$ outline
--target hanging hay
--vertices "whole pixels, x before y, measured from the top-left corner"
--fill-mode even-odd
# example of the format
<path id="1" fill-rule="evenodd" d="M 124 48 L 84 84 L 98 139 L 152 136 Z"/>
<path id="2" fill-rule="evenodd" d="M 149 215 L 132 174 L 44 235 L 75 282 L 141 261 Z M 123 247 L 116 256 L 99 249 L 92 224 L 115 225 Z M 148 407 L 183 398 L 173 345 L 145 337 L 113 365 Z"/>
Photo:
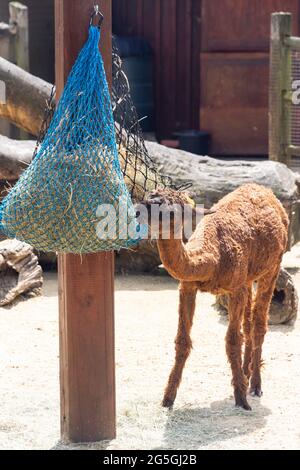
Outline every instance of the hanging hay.
<path id="1" fill-rule="evenodd" d="M 145 145 L 142 131 L 136 109 L 131 97 L 130 86 L 127 76 L 122 67 L 122 61 L 119 55 L 115 40 L 113 39 L 112 66 L 112 73 L 113 77 L 111 98 L 115 127 L 115 131 L 119 162 L 126 185 L 131 197 L 134 202 L 141 202 L 147 192 L 151 192 L 159 187 L 170 187 L 175 188 L 171 177 L 162 174 L 161 170 L 158 166 L 151 158 Z M 46 104 L 45 114 L 34 155 L 36 156 L 47 132 L 55 111 L 55 87 L 53 86 L 51 94 Z"/>
<path id="2" fill-rule="evenodd" d="M 3 231 L 10 237 L 15 237 L 30 244 L 39 250 L 72 253 L 86 253 L 116 249 L 133 245 L 138 240 L 127 237 L 127 227 L 132 223 L 137 227 L 135 213 L 128 189 L 125 184 L 118 157 L 110 98 L 102 59 L 99 52 L 98 45 L 100 34 L 97 27 L 91 26 L 88 40 L 81 52 L 70 74 L 64 91 L 44 139 L 36 152 L 34 160 L 4 200 L 0 209 L 0 219 Z M 97 215 L 99 207 L 108 206 L 115 211 L 116 223 L 108 227 L 106 238 L 100 237 L 96 229 L 102 217 Z M 119 219 L 119 203 L 127 215 L 127 220 Z M 111 219 L 111 214 L 108 219 L 108 224 Z"/>

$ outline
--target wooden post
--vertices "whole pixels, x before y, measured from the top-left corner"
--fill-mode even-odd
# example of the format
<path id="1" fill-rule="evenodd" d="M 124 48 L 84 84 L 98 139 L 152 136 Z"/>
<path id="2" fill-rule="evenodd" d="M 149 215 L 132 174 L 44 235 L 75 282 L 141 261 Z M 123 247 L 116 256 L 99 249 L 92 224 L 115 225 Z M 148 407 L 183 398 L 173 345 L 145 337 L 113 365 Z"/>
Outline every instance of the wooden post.
<path id="1" fill-rule="evenodd" d="M 0 22 L 0 58 L 8 58 L 10 51 L 10 36 L 9 25 L 2 22 Z M 0 134 L 5 135 L 9 135 L 10 129 L 10 123 L 0 117 Z M 0 79 L 0 109 L 2 104 L 6 104 L 6 85 L 4 81 Z"/>
<path id="2" fill-rule="evenodd" d="M 28 15 L 28 7 L 18 2 L 9 2 L 10 26 L 11 32 L 15 35 L 13 43 L 14 52 L 13 54 L 16 65 L 29 72 L 29 38 Z"/>
<path id="3" fill-rule="evenodd" d="M 60 321 L 60 372 L 61 394 L 61 422 L 62 438 L 76 442 L 86 442 L 115 438 L 115 370 L 114 347 L 114 270 L 113 253 L 101 253 L 81 256 L 75 255 L 59 255 L 59 299 Z M 91 0 L 55 0 L 56 48 L 56 81 L 58 96 L 61 93 L 68 74 L 80 50 L 87 38 L 90 16 L 95 2 Z M 111 0 L 100 1 L 100 9 L 105 17 L 101 30 L 101 49 L 109 81 L 111 84 Z"/>
<path id="4" fill-rule="evenodd" d="M 292 15 L 289 13 L 273 13 L 271 17 L 271 36 L 270 59 L 270 83 L 269 106 L 269 153 L 270 159 L 288 164 L 289 162 L 289 155 L 288 148 L 291 142 L 291 103 L 290 99 L 291 79 L 291 49 L 285 43 L 286 38 L 290 36 L 292 32 Z"/>
<path id="5" fill-rule="evenodd" d="M 21 68 L 26 71 L 29 71 L 29 35 L 28 12 L 28 7 L 18 2 L 9 2 L 9 11 L 10 17 L 9 21 L 10 25 L 10 31 L 12 35 L 11 47 L 12 51 L 11 52 L 12 60 Z M 15 138 L 28 139 L 29 135 L 24 131 L 19 129 L 11 128 L 10 135 Z"/>

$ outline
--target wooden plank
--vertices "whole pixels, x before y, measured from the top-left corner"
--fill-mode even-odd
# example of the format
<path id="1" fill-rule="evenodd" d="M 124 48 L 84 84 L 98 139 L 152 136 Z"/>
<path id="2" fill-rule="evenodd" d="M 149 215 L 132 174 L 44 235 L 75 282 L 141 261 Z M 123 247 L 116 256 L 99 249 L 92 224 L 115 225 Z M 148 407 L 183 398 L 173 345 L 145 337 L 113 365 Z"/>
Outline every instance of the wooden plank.
<path id="1" fill-rule="evenodd" d="M 175 125 L 176 129 L 188 129 L 190 122 L 190 112 L 192 95 L 191 91 L 192 85 L 191 73 L 192 51 L 192 0 L 187 0 L 184 2 L 177 2 L 176 21 L 176 39 L 176 90 L 175 94 L 176 102 L 176 120 Z"/>
<path id="2" fill-rule="evenodd" d="M 287 150 L 289 154 L 290 158 L 292 156 L 300 157 L 300 146 L 290 145 Z"/>
<path id="3" fill-rule="evenodd" d="M 138 36 L 142 36 L 143 32 L 143 27 L 144 9 L 144 0 L 138 0 L 137 3 L 136 7 L 137 28 L 137 32 Z"/>
<path id="4" fill-rule="evenodd" d="M 200 65 L 201 37 L 201 14 L 202 0 L 192 0 L 192 45 L 191 66 L 190 64 L 191 72 L 191 83 L 192 81 L 191 90 L 192 96 L 189 104 L 190 108 L 190 118 L 189 127 L 196 129 L 199 129 L 200 124 L 199 119 L 200 97 Z"/>
<path id="5" fill-rule="evenodd" d="M 12 46 L 13 56 L 12 60 L 20 67 L 24 70 L 29 71 L 29 30 L 28 7 L 18 2 L 10 2 L 9 7 L 11 32 L 13 33 L 11 44 Z M 29 135 L 25 132 L 19 129 L 11 129 L 10 135 L 15 138 L 24 139 L 28 139 Z"/>
<path id="6" fill-rule="evenodd" d="M 253 155 L 266 156 L 268 153 L 268 112 L 267 108 L 263 108 L 241 107 L 242 108 L 215 109 L 201 108 L 200 115 L 201 128 L 209 131 L 212 136 L 212 141 L 210 154 L 218 156 L 255 156 Z"/>
<path id="7" fill-rule="evenodd" d="M 158 6 L 159 8 L 158 2 L 153 2 L 153 0 L 143 0 L 143 14 L 141 31 L 141 35 L 146 38 L 149 42 L 153 50 L 154 57 L 156 53 L 156 44 L 155 40 L 156 38 L 155 34 L 157 26 L 156 20 L 158 22 L 156 14 L 160 14 L 160 9 L 158 12 Z"/>
<path id="8" fill-rule="evenodd" d="M 145 38 L 152 46 L 154 57 L 154 76 L 156 127 L 158 139 L 170 138 L 175 130 L 185 128 L 198 128 L 199 120 L 199 98 L 200 90 L 199 83 L 200 77 L 199 64 L 200 42 L 200 15 L 201 0 L 188 0 L 184 1 L 174 0 L 134 0 L 129 2 L 125 0 L 113 0 L 113 32 L 120 35 L 139 35 Z"/>
<path id="9" fill-rule="evenodd" d="M 18 2 L 10 2 L 9 5 L 10 18 L 11 30 L 15 34 L 13 43 L 14 49 L 14 56 L 16 65 L 29 72 L 29 36 L 28 13 L 28 7 Z"/>
<path id="10" fill-rule="evenodd" d="M 161 111 L 162 107 L 161 94 L 161 65 L 164 59 L 162 52 L 161 46 L 162 34 L 162 27 L 161 4 L 161 0 L 153 0 L 153 15 L 155 29 L 154 34 L 154 78 L 155 82 L 154 86 L 155 100 L 155 112 L 156 132 L 156 136 L 162 136 L 161 121 Z"/>
<path id="11" fill-rule="evenodd" d="M 123 17 L 123 12 L 122 8 L 124 3 L 123 0 L 113 0 L 112 5 L 112 29 L 114 34 L 120 34 L 120 31 L 122 31 Z"/>
<path id="12" fill-rule="evenodd" d="M 30 72 L 35 75 L 53 84 L 55 79 L 54 66 L 54 0 L 44 0 L 41 2 L 34 0 L 20 0 L 28 7 L 29 33 L 29 41 L 30 45 L 29 50 Z"/>
<path id="13" fill-rule="evenodd" d="M 294 34 L 298 35 L 300 26 L 299 21 L 299 7 L 300 5 L 298 0 L 253 0 L 249 1 L 245 0 L 222 0 L 221 5 L 219 0 L 202 0 L 202 51 L 212 52 L 215 51 L 269 51 L 270 17 L 271 13 L 280 11 L 291 12 L 293 16 L 293 24 Z"/>
<path id="14" fill-rule="evenodd" d="M 8 60 L 9 60 L 10 52 L 10 36 L 9 25 L 5 23 L 0 23 L 0 57 L 2 57 Z M 2 118 L 0 118 L 0 133 L 1 135 L 10 136 L 10 123 L 6 120 Z M 2 87 L 2 94 L 4 91 L 4 87 L 5 89 L 5 95 L 6 95 L 6 88 L 3 84 Z M 0 104 L 5 101 L 0 99 Z M 6 96 L 5 96 L 5 100 L 6 100 Z"/>
<path id="15" fill-rule="evenodd" d="M 201 58 L 201 100 L 200 123 L 201 128 L 211 133 L 212 137 L 212 153 L 222 155 L 244 155 L 267 154 L 268 148 L 268 87 L 269 61 L 268 54 L 262 53 L 202 53 Z"/>
<path id="16" fill-rule="evenodd" d="M 288 36 L 289 37 L 285 37 L 284 42 L 285 45 L 296 51 L 300 51 L 300 37 Z"/>
<path id="17" fill-rule="evenodd" d="M 114 306 L 113 253 L 99 253 L 90 255 L 59 255 L 59 296 L 60 318 L 60 372 L 61 394 L 61 426 L 62 438 L 76 442 L 96 441 L 115 437 L 115 396 L 114 323 Z M 87 38 L 89 20 L 94 2 L 90 0 L 55 0 L 56 42 L 56 82 L 59 95 L 62 91 L 65 81 L 79 51 Z M 108 76 L 111 80 L 111 1 L 101 2 L 101 9 L 105 17 L 101 34 L 101 47 Z"/>
<path id="18" fill-rule="evenodd" d="M 178 36 L 176 28 L 176 0 L 165 0 L 161 2 L 161 35 L 160 48 L 161 60 L 160 64 L 155 64 L 159 71 L 159 81 L 156 83 L 159 84 L 159 115 L 157 112 L 157 123 L 159 127 L 158 138 L 169 137 L 176 128 L 176 50 L 178 43 L 181 39 Z"/>
<path id="19" fill-rule="evenodd" d="M 269 155 L 271 160 L 279 161 L 288 164 L 289 160 L 288 146 L 291 144 L 291 102 L 287 99 L 291 87 L 292 67 L 291 49 L 284 44 L 285 38 L 291 34 L 291 26 L 292 18 L 290 14 L 278 13 L 272 15 L 271 24 L 271 43 L 270 66 L 270 79 L 269 102 L 270 113 L 269 114 Z"/>

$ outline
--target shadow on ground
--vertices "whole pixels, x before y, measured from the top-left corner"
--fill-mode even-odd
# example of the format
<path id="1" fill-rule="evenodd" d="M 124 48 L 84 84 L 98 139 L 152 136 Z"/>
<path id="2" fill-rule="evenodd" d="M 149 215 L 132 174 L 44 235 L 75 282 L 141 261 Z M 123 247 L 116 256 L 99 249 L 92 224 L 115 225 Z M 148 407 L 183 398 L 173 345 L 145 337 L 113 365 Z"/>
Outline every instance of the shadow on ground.
<path id="1" fill-rule="evenodd" d="M 109 446 L 111 442 L 112 441 L 105 441 L 90 443 L 82 443 L 78 444 L 72 443 L 67 443 L 62 441 L 58 441 L 56 445 L 51 448 L 50 450 L 81 450 L 79 449 L 86 450 L 106 450 Z"/>
<path id="2" fill-rule="evenodd" d="M 266 417 L 270 414 L 270 410 L 259 403 L 257 399 L 249 400 L 253 409 L 250 413 L 234 407 L 232 399 L 227 399 L 210 404 L 210 408 L 189 408 L 170 410 L 168 420 L 166 424 L 162 445 L 155 450 L 170 449 L 175 449 L 194 450 L 218 442 L 218 448 L 221 448 L 222 441 L 253 432 L 265 426 L 266 422 Z"/>

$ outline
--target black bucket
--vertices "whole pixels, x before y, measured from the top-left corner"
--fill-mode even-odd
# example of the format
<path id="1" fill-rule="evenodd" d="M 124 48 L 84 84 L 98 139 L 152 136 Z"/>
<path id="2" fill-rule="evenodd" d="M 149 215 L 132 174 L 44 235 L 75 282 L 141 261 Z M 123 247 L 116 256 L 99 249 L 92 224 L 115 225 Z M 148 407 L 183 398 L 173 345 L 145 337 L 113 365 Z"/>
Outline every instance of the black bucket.
<path id="1" fill-rule="evenodd" d="M 196 130 L 186 130 L 182 131 L 174 132 L 174 137 L 179 140 L 179 149 L 187 151 L 199 155 L 206 155 L 209 153 L 210 139 L 210 135 L 208 132 Z"/>

